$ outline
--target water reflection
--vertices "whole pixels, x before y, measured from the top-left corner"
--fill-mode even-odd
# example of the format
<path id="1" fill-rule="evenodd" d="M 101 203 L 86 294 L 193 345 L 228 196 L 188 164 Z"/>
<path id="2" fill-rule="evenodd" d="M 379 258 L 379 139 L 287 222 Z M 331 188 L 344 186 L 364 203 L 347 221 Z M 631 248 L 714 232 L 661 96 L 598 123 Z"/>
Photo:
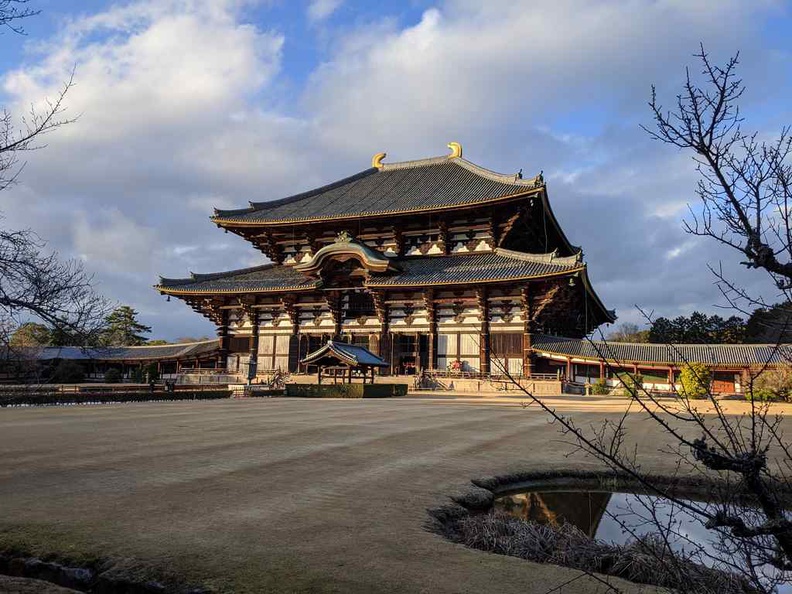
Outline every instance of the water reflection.
<path id="1" fill-rule="evenodd" d="M 509 495 L 498 498 L 495 503 L 495 509 L 524 520 L 544 524 L 557 525 L 563 523 L 571 523 L 590 537 L 597 537 L 598 528 L 613 494 L 605 492 L 579 491 L 558 491 L 556 492 L 532 492 Z"/>
<path id="2" fill-rule="evenodd" d="M 494 501 L 494 510 L 508 514 L 526 521 L 554 525 L 565 523 L 572 524 L 590 537 L 601 541 L 623 545 L 637 537 L 658 533 L 658 526 L 663 526 L 668 543 L 675 552 L 694 554 L 699 562 L 712 566 L 718 565 L 718 558 L 723 559 L 723 544 L 717 533 L 708 529 L 693 515 L 673 502 L 664 498 L 642 494 L 588 490 L 543 490 L 504 495 Z M 778 572 L 766 565 L 755 569 L 771 582 L 778 577 Z M 741 509 L 745 520 L 750 523 L 757 521 L 757 510 L 746 507 Z M 792 586 L 783 583 L 777 591 L 783 594 L 792 594 Z M 683 502 L 703 504 L 689 498 Z"/>

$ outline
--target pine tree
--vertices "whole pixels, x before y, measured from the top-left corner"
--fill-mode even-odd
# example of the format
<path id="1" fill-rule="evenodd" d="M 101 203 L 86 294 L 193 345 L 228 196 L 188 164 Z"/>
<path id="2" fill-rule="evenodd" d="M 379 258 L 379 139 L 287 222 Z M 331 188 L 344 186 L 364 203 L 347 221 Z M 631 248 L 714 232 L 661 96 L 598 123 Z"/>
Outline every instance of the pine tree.
<path id="1" fill-rule="evenodd" d="M 106 346 L 137 346 L 145 344 L 148 340 L 143 334 L 151 333 L 151 327 L 142 324 L 137 320 L 138 312 L 129 306 L 120 306 L 105 318 L 106 328 L 103 341 Z"/>
<path id="2" fill-rule="evenodd" d="M 9 340 L 9 346 L 14 347 L 35 347 L 48 346 L 52 344 L 52 333 L 48 327 L 42 324 L 31 322 L 27 322 L 22 324 L 14 331 Z"/>

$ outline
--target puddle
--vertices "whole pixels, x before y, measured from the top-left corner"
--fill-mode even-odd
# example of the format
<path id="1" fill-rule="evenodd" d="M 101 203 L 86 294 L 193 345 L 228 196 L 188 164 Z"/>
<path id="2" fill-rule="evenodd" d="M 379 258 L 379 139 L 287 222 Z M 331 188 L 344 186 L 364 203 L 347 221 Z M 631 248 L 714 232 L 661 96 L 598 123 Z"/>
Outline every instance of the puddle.
<path id="1" fill-rule="evenodd" d="M 659 532 L 657 525 L 666 527 L 667 541 L 671 549 L 680 554 L 695 554 L 698 561 L 710 567 L 718 565 L 718 558 L 723 559 L 723 542 L 715 532 L 704 527 L 699 519 L 678 504 L 658 496 L 626 492 L 595 490 L 541 488 L 536 490 L 509 494 L 496 497 L 491 512 L 505 514 L 527 522 L 556 526 L 571 524 L 591 538 L 614 545 L 626 545 L 637 538 Z M 740 516 L 750 524 L 758 512 L 749 506 L 740 506 Z M 771 580 L 779 574 L 775 569 L 765 566 L 757 570 Z M 709 505 L 702 499 L 681 499 L 680 501 L 698 506 Z M 792 594 L 792 585 L 779 585 L 777 592 L 785 594 Z"/>
<path id="2" fill-rule="evenodd" d="M 630 539 L 656 531 L 655 525 L 646 525 L 651 513 L 664 525 L 675 524 L 674 532 L 678 532 L 676 546 L 681 549 L 686 544 L 684 539 L 690 539 L 699 544 L 705 544 L 709 531 L 702 526 L 699 521 L 670 501 L 659 497 L 621 492 L 566 490 L 544 490 L 511 494 L 498 497 L 494 500 L 493 510 L 527 521 L 550 525 L 571 524 L 592 538 L 615 544 L 626 544 Z M 694 500 L 682 500 L 696 504 L 702 503 Z"/>

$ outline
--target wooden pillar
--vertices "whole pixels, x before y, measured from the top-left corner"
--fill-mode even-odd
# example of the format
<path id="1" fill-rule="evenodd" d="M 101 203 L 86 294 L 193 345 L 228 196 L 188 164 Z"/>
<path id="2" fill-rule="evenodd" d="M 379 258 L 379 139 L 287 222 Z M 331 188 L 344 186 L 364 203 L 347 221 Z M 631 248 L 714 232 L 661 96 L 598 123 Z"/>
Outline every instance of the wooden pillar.
<path id="1" fill-rule="evenodd" d="M 230 345 L 229 326 L 229 309 L 221 309 L 219 315 L 219 320 L 217 332 L 219 344 L 217 364 L 219 368 L 226 370 L 227 366 Z"/>
<path id="2" fill-rule="evenodd" d="M 524 323 L 523 334 L 523 376 L 527 377 L 531 377 L 533 370 L 533 364 L 534 354 L 532 345 L 532 341 L 534 329 L 534 316 L 533 297 L 530 285 L 525 285 L 521 291 L 521 297 Z"/>
<path id="3" fill-rule="evenodd" d="M 479 353 L 480 373 L 489 375 L 491 367 L 490 314 L 488 295 L 488 288 L 485 286 L 477 289 L 476 295 L 480 314 L 481 327 L 479 345 Z"/>
<path id="4" fill-rule="evenodd" d="M 604 381 L 606 379 L 605 376 L 605 362 L 601 360 L 599 363 L 599 377 L 600 381 Z"/>
<path id="5" fill-rule="evenodd" d="M 287 365 L 289 373 L 296 373 L 299 371 L 300 351 L 299 328 L 300 330 L 299 319 L 299 310 L 296 306 L 296 299 L 290 299 L 284 302 L 285 308 L 291 324 L 291 334 L 289 338 L 288 349 L 288 360 Z"/>
<path id="6" fill-rule="evenodd" d="M 674 391 L 675 387 L 675 376 L 673 367 L 669 367 L 668 370 L 668 381 L 670 388 L 671 391 Z"/>
<path id="7" fill-rule="evenodd" d="M 251 335 L 249 341 L 249 354 L 248 381 L 251 382 L 256 378 L 259 346 L 259 312 L 251 307 L 245 311 L 251 323 Z"/>
<path id="8" fill-rule="evenodd" d="M 570 357 L 566 357 L 566 377 L 567 381 L 574 381 L 572 361 Z"/>
<path id="9" fill-rule="evenodd" d="M 394 374 L 392 355 L 392 346 L 393 342 L 389 324 L 390 313 L 390 309 L 383 292 L 374 292 L 372 294 L 375 306 L 375 310 L 380 323 L 379 356 L 390 365 L 381 369 L 380 373 L 392 375 Z"/>
<path id="10" fill-rule="evenodd" d="M 438 234 L 439 246 L 442 250 L 444 255 L 449 255 L 451 251 L 451 241 L 447 221 L 441 220 L 438 225 Z"/>
<path id="11" fill-rule="evenodd" d="M 333 336 L 333 340 L 341 340 L 343 317 L 343 294 L 339 291 L 331 291 L 326 297 L 328 306 L 332 316 L 334 324 Z"/>
<path id="12" fill-rule="evenodd" d="M 430 288 L 424 292 L 424 297 L 425 307 L 427 311 L 429 324 L 428 345 L 428 368 L 431 370 L 437 370 L 438 352 L 437 314 L 437 306 L 434 299 L 434 290 Z"/>

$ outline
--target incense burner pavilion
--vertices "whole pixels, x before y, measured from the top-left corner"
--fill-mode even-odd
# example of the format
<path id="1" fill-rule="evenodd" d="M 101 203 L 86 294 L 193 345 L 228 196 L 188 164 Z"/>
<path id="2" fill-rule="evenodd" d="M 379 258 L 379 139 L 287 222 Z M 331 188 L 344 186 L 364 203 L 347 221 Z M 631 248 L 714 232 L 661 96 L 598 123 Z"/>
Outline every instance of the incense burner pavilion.
<path id="1" fill-rule="evenodd" d="M 384 163 L 385 153 L 375 155 L 368 169 L 327 185 L 277 200 L 256 202 L 238 210 L 216 210 L 211 220 L 219 227 L 243 237 L 272 262 L 261 266 L 174 279 L 162 278 L 156 287 L 162 294 L 177 297 L 217 324 L 219 340 L 218 366 L 248 377 L 277 370 L 312 374 L 304 358 L 332 340 L 365 347 L 387 363 L 381 374 L 410 374 L 420 370 L 462 370 L 485 375 L 507 369 L 512 375 L 526 377 L 546 371 L 534 348 L 535 337 L 547 334 L 579 339 L 603 323 L 615 321 L 615 314 L 604 306 L 590 284 L 581 249 L 571 244 L 552 212 L 543 176 L 523 180 L 521 174 L 497 174 L 465 160 L 459 143 L 449 143 L 450 155 L 397 163 Z"/>

